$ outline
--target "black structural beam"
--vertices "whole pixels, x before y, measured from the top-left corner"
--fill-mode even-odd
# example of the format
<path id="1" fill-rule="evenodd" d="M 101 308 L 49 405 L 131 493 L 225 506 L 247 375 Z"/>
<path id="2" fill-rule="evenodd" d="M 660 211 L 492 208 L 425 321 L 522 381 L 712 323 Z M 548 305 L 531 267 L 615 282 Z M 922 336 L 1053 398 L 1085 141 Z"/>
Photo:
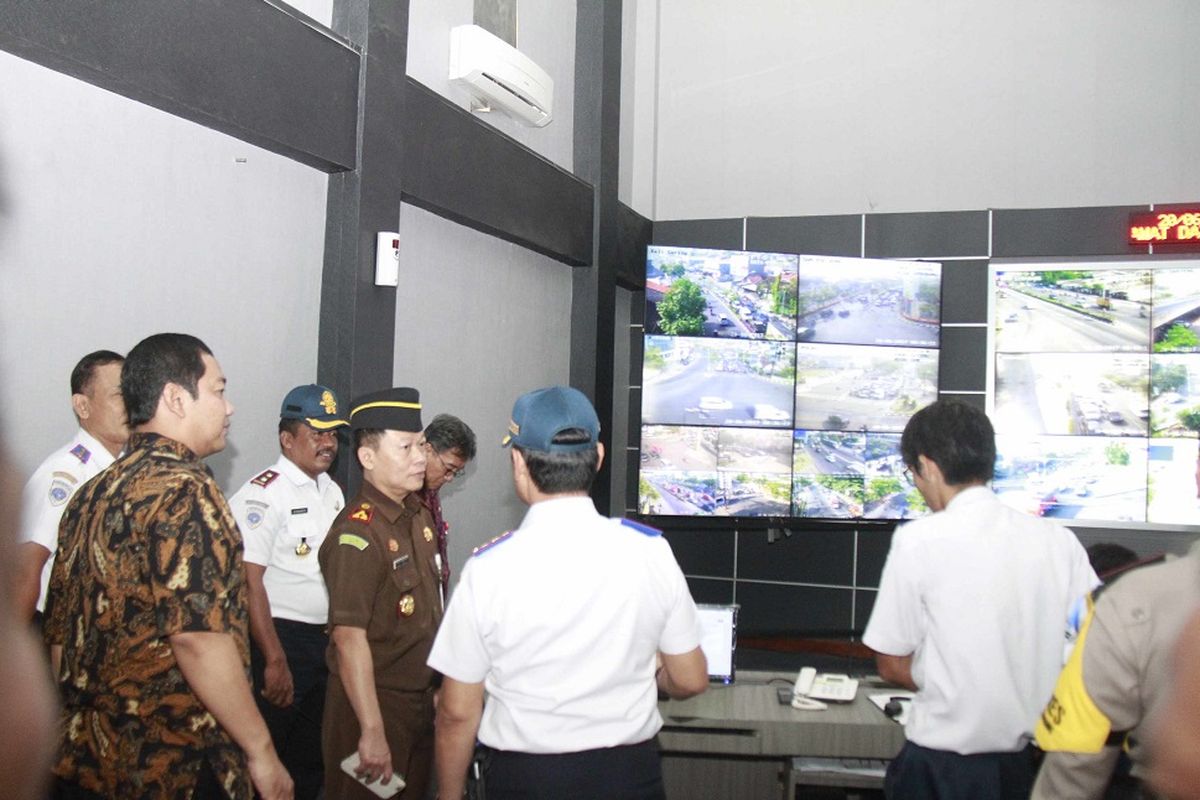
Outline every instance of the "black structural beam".
<path id="1" fill-rule="evenodd" d="M 333 174 L 329 178 L 318 353 L 318 381 L 336 388 L 347 403 L 360 394 L 393 386 L 396 302 L 397 289 L 373 284 L 376 232 L 398 230 L 402 190 L 403 143 L 399 133 L 405 114 L 405 72 L 409 3 L 405 0 L 335 0 L 333 24 L 336 31 L 358 45 L 363 52 L 362 69 L 352 93 L 358 100 L 358 130 L 354 170 Z M 355 458 L 339 459 L 335 476 L 350 490 L 357 482 L 358 469 Z"/>
<path id="2" fill-rule="evenodd" d="M 242 0 L 122 0 L 118 2 L 83 2 L 63 0 L 5 0 L 0 15 L 0 48 L 18 56 L 325 171 L 354 169 L 359 55 L 355 49 L 302 16 L 267 3 Z"/>
<path id="3" fill-rule="evenodd" d="M 577 174 L 592 184 L 596 198 L 592 219 L 596 233 L 588 267 L 575 271 L 573 278 L 570 371 L 571 385 L 587 393 L 592 399 L 600 419 L 610 424 L 602 427 L 602 441 L 613 459 L 611 425 L 614 418 L 614 359 L 617 271 L 621 256 L 621 219 L 618 199 L 622 0 L 596 0 L 576 5 L 576 30 L 574 124 L 574 163 Z M 609 472 L 606 466 L 594 484 L 592 496 L 601 513 L 622 513 L 623 501 L 613 510 Z"/>
<path id="4" fill-rule="evenodd" d="M 416 81 L 408 77 L 405 88 L 406 112 L 402 121 L 404 200 L 448 219 L 527 248 L 576 267 L 591 263 L 593 251 L 593 190 L 589 184 L 522 145 Z"/>

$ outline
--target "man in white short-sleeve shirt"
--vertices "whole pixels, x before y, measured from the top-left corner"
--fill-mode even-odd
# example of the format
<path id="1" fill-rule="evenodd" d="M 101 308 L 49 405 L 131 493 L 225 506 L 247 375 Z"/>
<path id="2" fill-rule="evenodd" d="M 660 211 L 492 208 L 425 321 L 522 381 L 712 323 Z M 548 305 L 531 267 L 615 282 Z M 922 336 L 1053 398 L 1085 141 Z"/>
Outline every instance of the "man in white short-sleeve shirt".
<path id="1" fill-rule="evenodd" d="M 296 800 L 315 798 L 323 785 L 321 727 L 328 672 L 325 661 L 329 599 L 316 554 L 331 524 L 344 505 L 343 492 L 327 473 L 338 452 L 337 431 L 349 423 L 339 412 L 336 395 L 328 387 L 312 384 L 292 388 L 282 403 L 279 425 L 280 456 L 275 463 L 245 483 L 229 501 L 243 538 L 252 641 L 252 668 L 258 705 L 283 763 L 294 778 Z"/>
<path id="2" fill-rule="evenodd" d="M 603 456 L 596 413 L 583 393 L 563 386 L 523 394 L 514 405 L 509 438 L 516 494 L 530 507 L 520 527 L 478 548 L 465 567 L 427 662 L 444 676 L 436 731 L 438 780 L 441 797 L 460 797 L 476 736 L 489 752 L 485 785 L 488 798 L 663 798 L 661 769 L 654 737 L 663 723 L 657 709 L 658 691 L 682 699 L 707 688 L 706 662 L 700 649 L 697 612 L 682 574 L 665 539 L 654 528 L 598 515 L 588 493 Z"/>
<path id="3" fill-rule="evenodd" d="M 993 475 L 995 448 L 993 427 L 983 412 L 959 401 L 940 400 L 913 415 L 902 434 L 901 454 L 917 488 L 935 513 L 896 529 L 864 641 L 874 652 L 881 677 L 916 691 L 906 727 L 907 744 L 889 766 L 884 789 L 892 798 L 1027 798 L 1036 769 L 1030 741 L 1037 718 L 1053 690 L 1062 662 L 1064 627 L 1073 602 L 1099 583 L 1074 533 L 1050 521 L 1028 516 L 1003 505 L 986 485 Z"/>
<path id="4" fill-rule="evenodd" d="M 70 442 L 46 458 L 26 483 L 23 494 L 16 596 L 21 619 L 29 619 L 44 609 L 49 578 L 58 544 L 59 524 L 67 502 L 81 486 L 112 463 L 125 445 L 129 435 L 125 407 L 120 390 L 120 376 L 124 358 L 116 352 L 101 350 L 86 354 L 74 367 L 70 378 L 72 407 L 80 427 Z"/>

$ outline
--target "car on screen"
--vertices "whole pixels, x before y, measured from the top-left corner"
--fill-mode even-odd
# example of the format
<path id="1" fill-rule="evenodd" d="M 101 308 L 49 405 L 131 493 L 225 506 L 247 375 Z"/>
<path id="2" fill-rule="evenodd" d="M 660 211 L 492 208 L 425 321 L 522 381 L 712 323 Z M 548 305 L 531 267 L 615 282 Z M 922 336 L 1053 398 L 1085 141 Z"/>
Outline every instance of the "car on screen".
<path id="1" fill-rule="evenodd" d="M 733 403 L 727 399 L 717 396 L 702 396 L 699 401 L 699 408 L 703 411 L 713 411 L 728 410 L 733 407 Z"/>

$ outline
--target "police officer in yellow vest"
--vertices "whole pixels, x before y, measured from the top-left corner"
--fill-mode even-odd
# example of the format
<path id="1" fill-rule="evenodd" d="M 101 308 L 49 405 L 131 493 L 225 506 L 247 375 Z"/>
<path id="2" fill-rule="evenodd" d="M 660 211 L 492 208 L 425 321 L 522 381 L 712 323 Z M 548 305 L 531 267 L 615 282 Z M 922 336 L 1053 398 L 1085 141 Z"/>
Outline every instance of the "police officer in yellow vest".
<path id="1" fill-rule="evenodd" d="M 1076 644 L 1036 728 L 1036 738 L 1045 755 L 1031 798 L 1042 800 L 1103 798 L 1122 750 L 1127 752 L 1132 762 L 1131 778 L 1119 777 L 1119 782 L 1137 784 L 1146 773 L 1145 725 L 1162 709 L 1167 695 L 1173 647 L 1190 615 L 1200 606 L 1200 545 L 1194 545 L 1186 557 L 1132 570 L 1092 593 L 1087 600 L 1087 613 L 1080 628 Z M 1136 797 L 1136 785 L 1126 787 Z"/>
<path id="2" fill-rule="evenodd" d="M 408 784 L 401 798 L 423 798 L 432 770 L 434 671 L 425 664 L 442 615 L 436 559 L 438 550 L 433 520 L 417 494 L 424 482 L 426 465 L 418 390 L 395 388 L 366 395 L 352 403 L 350 416 L 354 450 L 363 470 L 363 485 L 333 523 L 318 555 L 329 594 L 330 647 L 327 655 L 330 673 L 322 736 L 327 800 L 374 797 L 362 782 L 389 781 L 395 772 Z M 358 780 L 344 772 L 340 764 L 349 756 Z"/>

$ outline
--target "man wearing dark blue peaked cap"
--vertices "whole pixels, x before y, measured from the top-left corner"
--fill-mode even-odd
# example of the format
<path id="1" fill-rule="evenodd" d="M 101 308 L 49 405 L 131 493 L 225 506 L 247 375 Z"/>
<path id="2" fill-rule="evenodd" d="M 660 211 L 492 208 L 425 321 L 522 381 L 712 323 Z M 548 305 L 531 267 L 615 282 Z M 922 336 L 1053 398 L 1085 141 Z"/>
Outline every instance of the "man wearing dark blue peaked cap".
<path id="1" fill-rule="evenodd" d="M 519 528 L 479 547 L 466 565 L 427 663 L 444 675 L 436 729 L 439 794 L 459 798 L 476 738 L 489 753 L 485 783 L 488 800 L 571 797 L 575 800 L 655 800 L 665 797 L 655 737 L 662 723 L 657 708 L 658 691 L 683 699 L 707 688 L 707 666 L 699 645 L 697 611 L 669 546 L 658 530 L 627 520 L 609 519 L 598 514 L 588 494 L 603 459 L 599 420 L 589 399 L 575 388 L 555 386 L 523 394 L 514 404 L 507 436 L 516 493 L 530 507 Z"/>

